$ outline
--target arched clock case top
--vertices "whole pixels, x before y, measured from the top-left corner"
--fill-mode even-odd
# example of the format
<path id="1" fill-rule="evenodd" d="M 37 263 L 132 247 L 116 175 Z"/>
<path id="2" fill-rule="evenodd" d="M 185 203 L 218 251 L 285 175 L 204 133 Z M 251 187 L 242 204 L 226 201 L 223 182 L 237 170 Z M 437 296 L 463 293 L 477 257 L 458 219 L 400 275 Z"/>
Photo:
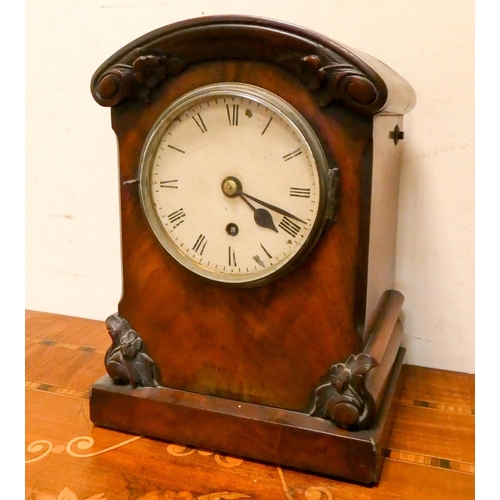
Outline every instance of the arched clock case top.
<path id="1" fill-rule="evenodd" d="M 375 59 L 307 29 L 273 20 L 244 16 L 216 16 L 183 21 L 152 31 L 122 48 L 97 69 L 91 80 L 91 93 L 99 105 L 111 107 L 112 125 L 118 139 L 120 180 L 123 292 L 117 311 L 106 320 L 112 344 L 105 357 L 108 375 L 92 386 L 90 404 L 92 421 L 99 425 L 269 461 L 365 483 L 378 481 L 383 451 L 392 419 L 392 404 L 405 351 L 400 347 L 403 331 L 399 316 L 404 297 L 393 288 L 399 151 L 401 147 L 403 116 L 415 105 L 415 95 L 410 85 L 392 69 Z M 310 126 L 317 140 L 327 168 L 321 186 L 323 209 L 314 244 L 284 272 L 246 288 L 227 287 L 201 277 L 173 260 L 152 231 L 148 221 L 160 209 L 151 201 L 146 215 L 143 200 L 152 184 L 145 173 L 144 158 L 156 157 L 157 151 L 144 156 L 152 130 L 172 103 L 183 102 L 184 96 L 201 95 L 201 102 L 210 105 L 203 92 L 225 87 L 237 97 L 236 89 L 261 88 L 263 96 L 274 95 Z M 255 220 L 253 230 L 269 236 L 278 230 L 278 221 L 294 226 L 285 202 L 270 201 L 264 195 L 246 195 L 239 178 L 230 172 L 218 182 L 219 195 L 231 206 L 233 195 Z M 197 102 L 188 99 L 194 135 L 179 135 L 195 146 L 208 129 L 195 108 Z M 169 209 L 170 231 L 185 214 L 183 205 Z M 179 178 L 162 178 L 164 193 L 178 193 Z M 289 196 L 308 198 L 311 188 L 286 185 Z M 239 125 L 236 105 L 227 105 L 226 125 Z M 250 432 L 273 444 L 256 446 L 240 437 Z M 200 253 L 208 238 L 198 230 L 191 252 Z M 280 152 L 281 162 L 290 159 L 304 151 L 300 149 Z M 178 144 L 169 147 L 180 159 L 189 150 Z M 224 224 L 227 235 L 238 235 L 238 224 Z M 260 98 L 239 116 L 249 120 Z M 229 268 L 235 265 L 235 253 L 229 245 Z M 207 169 L 221 158 L 207 158 Z M 256 238 L 263 252 L 271 256 L 268 248 Z"/>
<path id="2" fill-rule="evenodd" d="M 328 106 L 337 100 L 355 110 L 370 115 L 382 112 L 400 114 L 410 111 L 415 103 L 415 95 L 408 83 L 395 72 L 372 57 L 349 48 L 307 29 L 274 20 L 240 16 L 215 16 L 178 22 L 144 35 L 115 53 L 93 75 L 91 86 L 92 93 L 96 101 L 103 106 L 115 106 L 124 99 L 134 97 L 147 102 L 152 91 L 164 81 L 176 76 L 188 66 L 214 60 L 227 59 L 244 59 L 264 62 L 276 65 L 293 74 L 315 94 L 321 106 Z"/>

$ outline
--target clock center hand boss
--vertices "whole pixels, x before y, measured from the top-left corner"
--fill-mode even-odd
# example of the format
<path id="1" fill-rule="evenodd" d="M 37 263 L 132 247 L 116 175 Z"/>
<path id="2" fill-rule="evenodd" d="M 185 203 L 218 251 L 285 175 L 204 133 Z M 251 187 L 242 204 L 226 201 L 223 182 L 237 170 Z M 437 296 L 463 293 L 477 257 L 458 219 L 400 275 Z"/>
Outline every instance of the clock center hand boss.
<path id="1" fill-rule="evenodd" d="M 248 194 L 243 192 L 241 182 L 236 178 L 231 176 L 224 179 L 221 185 L 224 194 L 229 197 L 234 197 L 238 196 L 251 208 L 254 213 L 254 219 L 257 225 L 270 229 L 276 232 L 278 232 L 273 220 L 271 213 L 267 210 L 263 208 L 257 208 L 248 201 L 249 199 L 277 213 L 305 224 L 305 221 L 282 209 Z"/>

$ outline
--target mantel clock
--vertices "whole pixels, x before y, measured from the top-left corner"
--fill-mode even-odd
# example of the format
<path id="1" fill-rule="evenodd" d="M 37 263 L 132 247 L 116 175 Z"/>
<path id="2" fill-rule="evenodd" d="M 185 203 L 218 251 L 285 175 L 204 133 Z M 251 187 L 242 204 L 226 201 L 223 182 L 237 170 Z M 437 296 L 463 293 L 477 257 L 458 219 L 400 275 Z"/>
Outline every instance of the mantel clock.
<path id="1" fill-rule="evenodd" d="M 91 418 L 97 425 L 312 471 L 363 483 L 377 482 L 392 417 L 391 409 L 404 356 L 400 312 L 404 297 L 393 288 L 399 160 L 404 114 L 413 108 L 416 96 L 408 83 L 385 64 L 307 29 L 274 20 L 243 16 L 219 16 L 186 20 L 154 31 L 123 47 L 98 68 L 91 81 L 92 95 L 100 105 L 111 107 L 112 126 L 118 139 L 123 289 L 117 312 L 105 321 L 112 343 L 105 356 L 106 375 L 91 387 L 90 402 Z"/>

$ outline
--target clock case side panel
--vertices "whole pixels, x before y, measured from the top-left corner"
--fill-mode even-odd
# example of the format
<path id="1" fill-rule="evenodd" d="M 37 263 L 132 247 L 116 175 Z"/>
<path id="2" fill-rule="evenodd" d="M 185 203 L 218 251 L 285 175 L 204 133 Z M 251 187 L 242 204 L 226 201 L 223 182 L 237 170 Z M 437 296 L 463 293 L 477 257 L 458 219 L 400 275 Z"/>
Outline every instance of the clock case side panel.
<path id="1" fill-rule="evenodd" d="M 366 343 L 384 305 L 386 293 L 395 287 L 395 268 L 399 191 L 400 169 L 400 161 L 402 144 L 401 139 L 394 139 L 394 134 L 401 136 L 403 128 L 403 115 L 388 115 L 382 114 L 374 116 L 373 123 L 373 155 L 370 191 L 370 205 L 367 214 L 369 218 L 368 225 L 368 243 L 363 261 L 366 262 L 366 282 L 362 288 L 367 291 L 363 301 L 365 305 L 365 312 L 358 317 L 358 331 Z"/>
<path id="2" fill-rule="evenodd" d="M 330 371 L 331 381 L 317 388 L 315 405 L 312 414 L 326 417 L 336 412 L 334 419 L 338 425 L 355 420 L 357 428 L 365 428 L 378 412 L 396 360 L 405 351 L 400 347 L 403 337 L 403 324 L 399 318 L 404 300 L 403 295 L 394 288 L 400 162 L 403 119 L 402 115 L 380 115 L 373 117 L 373 140 L 371 154 L 370 175 L 362 177 L 363 208 L 360 220 L 360 235 L 366 236 L 360 240 L 358 262 L 359 267 L 356 296 L 355 320 L 358 332 L 363 340 L 363 352 L 349 357 L 344 363 L 332 365 Z M 348 400 L 353 393 L 357 394 L 356 398 L 363 394 L 364 405 L 357 407 L 354 419 L 342 406 L 351 404 Z M 333 389 L 344 377 L 349 380 L 341 390 Z M 356 378 L 360 376 L 363 383 L 357 385 Z"/>

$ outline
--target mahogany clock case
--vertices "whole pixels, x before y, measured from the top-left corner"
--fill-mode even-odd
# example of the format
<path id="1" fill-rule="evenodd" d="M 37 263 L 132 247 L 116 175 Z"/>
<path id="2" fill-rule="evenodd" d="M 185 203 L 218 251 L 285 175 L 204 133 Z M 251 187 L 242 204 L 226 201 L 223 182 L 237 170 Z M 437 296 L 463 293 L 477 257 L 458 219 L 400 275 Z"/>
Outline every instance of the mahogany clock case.
<path id="1" fill-rule="evenodd" d="M 288 465 L 362 482 L 376 482 L 380 470 L 383 439 L 390 427 L 390 407 L 404 353 L 400 347 L 402 328 L 398 316 L 404 298 L 393 288 L 399 150 L 403 115 L 413 107 L 416 98 L 410 86 L 386 65 L 308 30 L 277 21 L 249 17 L 223 16 L 194 19 L 167 26 L 141 37 L 114 54 L 93 75 L 91 90 L 98 104 L 111 107 L 112 125 L 118 140 L 120 184 L 123 290 L 117 313 L 106 322 L 113 344 L 107 354 L 107 375 L 91 388 L 91 420 L 100 425 Z M 181 266 L 168 255 L 153 234 L 141 206 L 138 184 L 140 157 L 148 134 L 162 112 L 179 97 L 201 86 L 223 82 L 240 82 L 262 87 L 287 101 L 311 124 L 325 152 L 331 172 L 333 198 L 325 228 L 313 250 L 292 272 L 263 286 L 250 288 L 226 287 L 201 279 Z M 244 434 L 249 431 L 263 439 L 248 444 Z"/>

